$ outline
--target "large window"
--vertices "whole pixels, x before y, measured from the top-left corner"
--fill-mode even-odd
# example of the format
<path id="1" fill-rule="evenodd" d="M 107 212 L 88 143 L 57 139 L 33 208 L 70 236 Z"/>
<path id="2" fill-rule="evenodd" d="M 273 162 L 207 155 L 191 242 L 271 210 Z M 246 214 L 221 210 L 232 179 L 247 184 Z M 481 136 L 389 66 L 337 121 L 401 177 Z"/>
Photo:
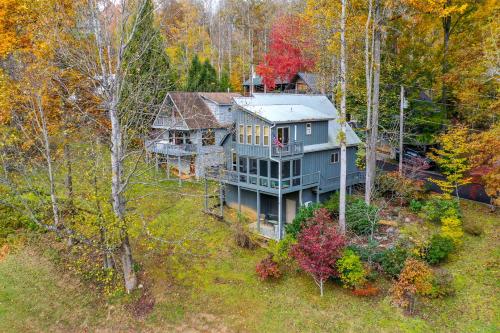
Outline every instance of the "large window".
<path id="1" fill-rule="evenodd" d="M 260 145 L 261 129 L 260 125 L 255 125 L 255 145 Z"/>
<path id="2" fill-rule="evenodd" d="M 215 132 L 212 130 L 211 129 L 204 131 L 202 134 L 202 145 L 204 146 L 215 145 Z"/>
<path id="3" fill-rule="evenodd" d="M 240 173 L 247 173 L 247 158 L 245 157 L 240 157 L 239 160 L 239 169 Z"/>
<path id="4" fill-rule="evenodd" d="M 259 172 L 261 177 L 268 177 L 268 161 L 266 160 L 261 160 L 259 161 L 260 165 L 260 169 Z"/>
<path id="5" fill-rule="evenodd" d="M 246 143 L 250 145 L 252 144 L 252 127 L 251 125 L 247 125 L 246 128 L 246 133 L 247 139 Z"/>
<path id="6" fill-rule="evenodd" d="M 282 164 L 282 178 L 286 178 L 285 179 L 290 177 L 290 161 L 283 161 Z"/>
<path id="7" fill-rule="evenodd" d="M 279 167 L 278 162 L 272 161 L 271 162 L 271 178 L 279 178 Z"/>
<path id="8" fill-rule="evenodd" d="M 239 125 L 239 142 L 240 144 L 244 144 L 244 125 Z"/>
<path id="9" fill-rule="evenodd" d="M 299 159 L 292 161 L 292 173 L 293 177 L 296 177 L 301 175 L 301 160 Z"/>
<path id="10" fill-rule="evenodd" d="M 336 152 L 331 154 L 331 158 L 330 162 L 333 164 L 340 162 L 339 161 L 339 154 L 340 153 Z"/>
<path id="11" fill-rule="evenodd" d="M 269 142 L 270 142 L 269 138 L 270 134 L 270 130 L 269 126 L 264 126 L 263 129 L 264 133 L 263 134 L 263 145 L 265 146 L 269 146 Z"/>
<path id="12" fill-rule="evenodd" d="M 279 141 L 280 142 L 285 145 L 289 143 L 289 127 L 278 127 L 277 130 L 277 137 Z"/>
<path id="13" fill-rule="evenodd" d="M 234 151 L 232 154 L 232 169 L 233 171 L 237 171 L 237 155 Z"/>
<path id="14" fill-rule="evenodd" d="M 250 158 L 249 161 L 249 173 L 253 175 L 257 175 L 257 159 Z"/>

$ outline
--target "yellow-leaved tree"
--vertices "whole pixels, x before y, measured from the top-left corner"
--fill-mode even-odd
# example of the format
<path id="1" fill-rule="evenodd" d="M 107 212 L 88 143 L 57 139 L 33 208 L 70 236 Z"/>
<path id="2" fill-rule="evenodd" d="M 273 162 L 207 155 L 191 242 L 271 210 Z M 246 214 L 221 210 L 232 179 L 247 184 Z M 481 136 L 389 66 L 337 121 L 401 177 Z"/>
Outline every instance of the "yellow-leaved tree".
<path id="1" fill-rule="evenodd" d="M 447 197 L 451 197 L 452 192 L 455 190 L 458 199 L 458 187 L 465 184 L 470 183 L 470 179 L 466 174 L 470 168 L 468 156 L 468 129 L 462 126 L 452 128 L 438 137 L 437 141 L 441 148 L 433 148 L 428 155 L 431 159 L 435 161 L 441 170 L 445 178 L 443 179 L 435 179 L 431 178 L 430 181 L 438 185 L 443 192 Z"/>

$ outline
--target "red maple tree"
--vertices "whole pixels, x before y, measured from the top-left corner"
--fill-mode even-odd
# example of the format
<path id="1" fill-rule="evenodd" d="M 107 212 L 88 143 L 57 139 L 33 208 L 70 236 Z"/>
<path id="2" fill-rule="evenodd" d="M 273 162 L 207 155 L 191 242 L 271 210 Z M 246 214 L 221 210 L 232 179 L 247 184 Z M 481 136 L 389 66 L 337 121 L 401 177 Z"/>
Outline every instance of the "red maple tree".
<path id="1" fill-rule="evenodd" d="M 275 20 L 271 29 L 269 50 L 264 59 L 256 68 L 257 73 L 262 77 L 263 82 L 267 89 L 273 90 L 276 86 L 276 81 L 280 80 L 285 82 L 289 82 L 297 72 L 311 70 L 314 65 L 314 60 L 308 53 L 312 46 L 313 42 L 307 32 L 311 28 L 306 19 L 296 15 L 284 15 Z"/>
<path id="2" fill-rule="evenodd" d="M 297 261 L 300 268 L 311 275 L 320 289 L 321 296 L 323 296 L 323 287 L 324 283 L 328 278 L 337 274 L 335 267 L 337 259 L 341 256 L 342 250 L 346 243 L 344 236 L 339 232 L 326 209 L 319 209 L 310 221 L 308 226 L 302 230 L 298 236 L 298 243 L 292 247 L 291 254 Z"/>

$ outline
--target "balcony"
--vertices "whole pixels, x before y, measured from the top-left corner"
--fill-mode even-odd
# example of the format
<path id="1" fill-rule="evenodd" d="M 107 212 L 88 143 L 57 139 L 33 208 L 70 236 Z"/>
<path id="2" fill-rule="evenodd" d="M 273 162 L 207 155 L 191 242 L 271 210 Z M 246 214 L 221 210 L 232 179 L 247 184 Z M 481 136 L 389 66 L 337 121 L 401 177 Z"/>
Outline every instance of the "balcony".
<path id="1" fill-rule="evenodd" d="M 236 185 L 244 186 L 249 188 L 258 189 L 264 191 L 275 193 L 280 189 L 285 192 L 291 192 L 296 191 L 302 188 L 318 186 L 320 182 L 320 173 L 317 172 L 279 180 L 280 179 L 260 176 L 254 174 L 242 173 L 237 171 L 221 170 L 221 180 Z"/>
<path id="2" fill-rule="evenodd" d="M 184 129 L 185 127 L 184 123 L 182 120 L 170 117 L 164 116 L 157 116 L 154 122 L 152 127 L 155 128 L 175 128 Z"/>
<path id="3" fill-rule="evenodd" d="M 175 156 L 183 156 L 192 155 L 197 153 L 197 145 L 193 144 L 180 144 L 176 145 L 169 142 L 165 140 L 156 141 L 152 141 L 146 140 L 146 150 L 150 152 L 166 155 Z"/>
<path id="4" fill-rule="evenodd" d="M 274 144 L 271 147 L 271 155 L 275 157 L 284 157 L 294 155 L 298 155 L 303 154 L 304 150 L 303 142 L 298 141 L 278 146 Z"/>
<path id="5" fill-rule="evenodd" d="M 303 142 L 296 141 L 298 142 L 291 142 L 291 143 L 279 146 L 271 143 L 271 156 L 277 158 L 287 157 L 297 155 L 302 155 L 304 151 L 304 147 Z M 233 142 L 232 149 L 240 156 L 258 157 L 262 158 L 269 157 L 269 146 L 253 145 L 237 143 Z"/>

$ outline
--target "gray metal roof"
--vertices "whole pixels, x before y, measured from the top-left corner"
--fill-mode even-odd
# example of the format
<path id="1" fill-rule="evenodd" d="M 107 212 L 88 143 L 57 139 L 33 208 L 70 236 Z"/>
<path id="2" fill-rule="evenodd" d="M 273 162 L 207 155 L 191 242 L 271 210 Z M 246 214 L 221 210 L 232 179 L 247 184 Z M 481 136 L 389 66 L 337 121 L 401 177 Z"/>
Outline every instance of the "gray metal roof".
<path id="1" fill-rule="evenodd" d="M 233 98 L 236 104 L 248 112 L 273 123 L 299 122 L 312 121 L 323 121 L 328 120 L 329 131 L 329 143 L 335 146 L 339 146 L 338 134 L 341 128 L 338 120 L 338 113 L 331 101 L 325 95 L 285 94 L 262 94 L 258 93 L 251 97 L 237 97 Z M 346 126 L 347 145 L 356 145 L 362 142 L 347 123 Z"/>
<path id="2" fill-rule="evenodd" d="M 257 86 L 262 85 L 263 85 L 263 81 L 261 76 L 257 75 L 253 78 L 253 84 Z M 291 83 L 287 80 L 276 79 L 276 84 L 287 84 Z M 248 79 L 244 81 L 243 86 L 250 86 L 252 80 Z"/>

